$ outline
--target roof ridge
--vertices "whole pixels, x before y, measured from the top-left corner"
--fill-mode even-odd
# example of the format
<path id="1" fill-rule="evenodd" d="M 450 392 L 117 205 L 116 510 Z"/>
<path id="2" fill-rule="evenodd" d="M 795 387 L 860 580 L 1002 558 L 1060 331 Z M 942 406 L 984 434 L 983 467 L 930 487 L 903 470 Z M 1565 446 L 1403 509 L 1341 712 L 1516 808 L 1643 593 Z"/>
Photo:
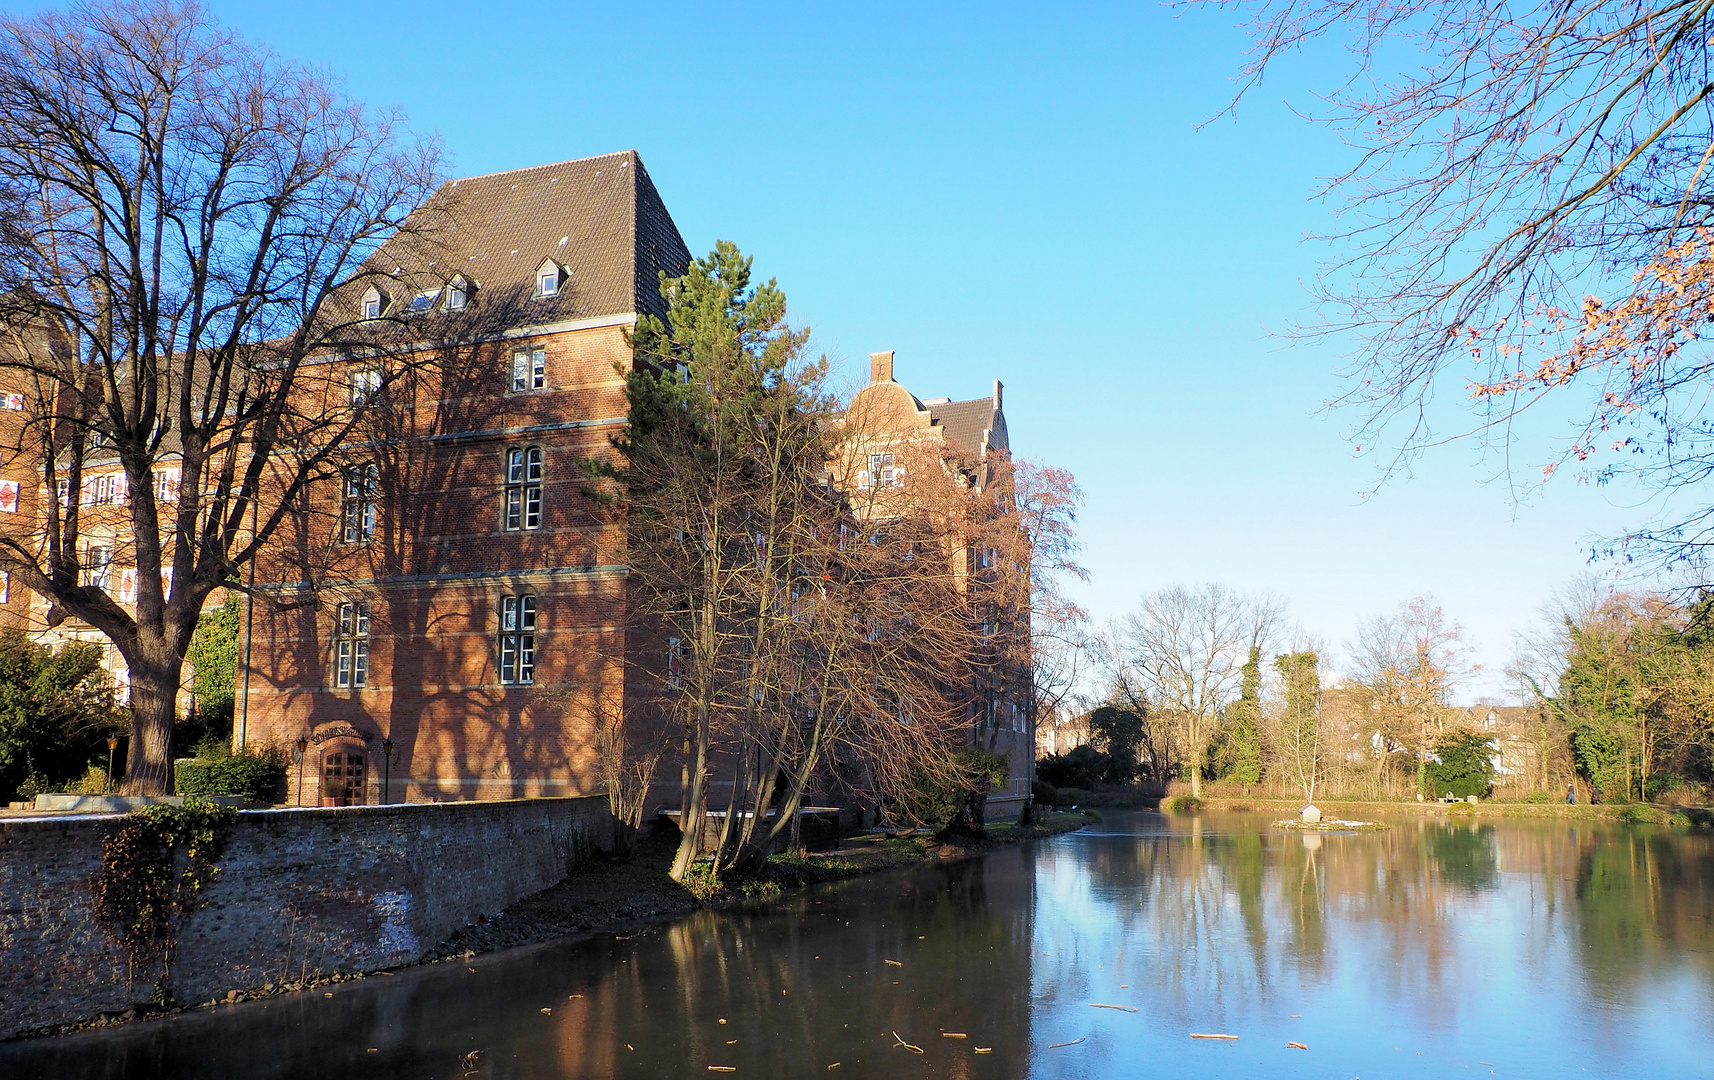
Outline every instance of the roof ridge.
<path id="1" fill-rule="evenodd" d="M 546 164 L 494 171 L 488 173 L 452 178 L 445 183 L 454 185 L 470 181 L 485 179 L 499 176 L 561 167 L 593 161 L 602 158 L 630 155 L 640 160 L 640 154 L 633 148 L 598 154 Z"/>

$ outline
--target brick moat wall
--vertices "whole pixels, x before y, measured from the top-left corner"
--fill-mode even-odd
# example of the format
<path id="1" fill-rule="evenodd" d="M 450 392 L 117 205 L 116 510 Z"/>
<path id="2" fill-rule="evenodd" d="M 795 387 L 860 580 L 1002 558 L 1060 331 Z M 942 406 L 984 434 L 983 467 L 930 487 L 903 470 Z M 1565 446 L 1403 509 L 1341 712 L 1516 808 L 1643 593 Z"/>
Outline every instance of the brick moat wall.
<path id="1" fill-rule="evenodd" d="M 203 907 L 182 926 L 171 980 L 179 1001 L 205 1000 L 239 989 L 320 973 L 369 971 L 417 961 L 456 930 L 563 879 L 571 868 L 610 843 L 612 822 L 603 797 L 241 812 Z M 90 882 L 100 866 L 102 838 L 119 818 L 111 816 L 0 820 L 0 1038 L 121 1010 L 150 997 L 155 972 L 128 977 L 126 956 L 90 914 Z"/>

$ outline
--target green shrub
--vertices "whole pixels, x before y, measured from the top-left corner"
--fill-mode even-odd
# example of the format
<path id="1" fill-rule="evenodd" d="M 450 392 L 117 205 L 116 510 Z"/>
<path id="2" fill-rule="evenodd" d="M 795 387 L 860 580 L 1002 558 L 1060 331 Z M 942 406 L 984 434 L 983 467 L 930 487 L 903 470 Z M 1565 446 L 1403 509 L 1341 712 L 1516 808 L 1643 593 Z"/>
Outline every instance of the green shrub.
<path id="1" fill-rule="evenodd" d="M 1125 782 L 1131 780 L 1133 769 L 1112 757 L 1084 744 L 1062 755 L 1048 755 L 1038 760 L 1037 773 L 1039 778 L 1057 787 L 1092 788 L 1100 784 Z"/>
<path id="2" fill-rule="evenodd" d="M 1434 746 L 1434 754 L 1440 760 L 1427 762 L 1424 772 L 1428 795 L 1434 798 L 1448 793 L 1461 798 L 1473 795 L 1486 799 L 1492 792 L 1493 766 L 1491 759 L 1493 741 L 1491 736 L 1468 732 L 1456 732 L 1441 737 Z"/>
<path id="3" fill-rule="evenodd" d="M 1190 795 L 1179 795 L 1170 797 L 1162 802 L 1162 809 L 1177 813 L 1194 813 L 1203 810 L 1203 803 L 1201 799 Z"/>
<path id="4" fill-rule="evenodd" d="M 1542 791 L 1529 792 L 1524 801 L 1534 804 L 1543 804 L 1556 801 L 1556 797 L 1553 793 Z"/>
<path id="5" fill-rule="evenodd" d="M 1054 785 L 1043 780 L 1037 779 L 1032 784 L 1032 798 L 1035 803 L 1046 806 L 1055 806 L 1059 804 L 1060 792 Z"/>
<path id="6" fill-rule="evenodd" d="M 1684 789 L 1687 785 L 1685 779 L 1679 776 L 1670 774 L 1654 774 L 1649 777 L 1644 787 L 1644 796 L 1646 801 L 1657 801 L 1674 792 Z"/>
<path id="7" fill-rule="evenodd" d="M 286 755 L 277 748 L 265 747 L 258 751 L 247 748 L 239 754 L 210 758 L 184 759 L 175 762 L 175 789 L 179 795 L 217 795 L 238 796 L 253 802 L 273 803 L 279 793 L 287 773 Z"/>

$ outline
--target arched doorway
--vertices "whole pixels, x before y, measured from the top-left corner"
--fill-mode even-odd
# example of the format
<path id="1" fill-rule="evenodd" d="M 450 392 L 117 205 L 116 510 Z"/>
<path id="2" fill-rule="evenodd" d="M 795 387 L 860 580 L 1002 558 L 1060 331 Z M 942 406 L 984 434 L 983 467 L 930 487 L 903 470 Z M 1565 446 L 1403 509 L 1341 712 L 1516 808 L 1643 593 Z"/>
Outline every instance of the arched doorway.
<path id="1" fill-rule="evenodd" d="M 310 805 L 333 806 L 363 805 L 368 802 L 367 789 L 369 765 L 368 738 L 347 721 L 334 721 L 317 725 L 308 738 L 319 750 L 319 757 L 309 756 L 308 763 L 314 771 L 311 778 L 315 797 Z"/>
<path id="2" fill-rule="evenodd" d="M 322 806 L 364 805 L 365 801 L 366 785 L 367 755 L 362 744 L 342 740 L 324 747 L 322 759 Z"/>

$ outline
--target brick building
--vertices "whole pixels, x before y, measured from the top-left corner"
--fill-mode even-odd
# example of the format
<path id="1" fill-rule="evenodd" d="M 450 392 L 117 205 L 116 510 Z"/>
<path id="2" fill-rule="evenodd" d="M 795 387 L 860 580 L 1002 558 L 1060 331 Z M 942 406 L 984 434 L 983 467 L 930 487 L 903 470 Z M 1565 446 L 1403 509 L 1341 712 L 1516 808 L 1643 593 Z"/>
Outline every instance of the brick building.
<path id="1" fill-rule="evenodd" d="M 633 361 L 626 334 L 642 313 L 665 314 L 658 274 L 681 275 L 690 256 L 636 152 L 627 152 L 447 182 L 412 219 L 428 225 L 383 244 L 342 301 L 375 327 L 375 345 L 328 358 L 305 390 L 354 403 L 382 394 L 372 439 L 341 448 L 336 474 L 310 488 L 298 530 L 280 538 L 261 572 L 279 605 L 258 604 L 238 739 L 292 748 L 289 802 L 455 800 L 586 793 L 597 788 L 587 705 L 624 690 L 623 569 L 612 556 L 618 545 L 581 496 L 578 460 L 605 454 L 625 419 L 624 373 Z"/>
<path id="2" fill-rule="evenodd" d="M 651 693 L 660 658 L 646 654 L 646 637 L 627 630 L 622 535 L 591 511 L 578 462 L 607 454 L 626 420 L 625 375 L 635 361 L 627 335 L 641 315 L 667 313 L 657 282 L 686 271 L 690 255 L 637 154 L 628 152 L 447 182 L 339 297 L 354 325 L 351 345 L 299 377 L 311 407 L 367 409 L 366 437 L 343 444 L 259 567 L 259 582 L 274 602 L 256 604 L 250 660 L 241 675 L 236 741 L 291 750 L 289 803 L 437 801 L 582 794 L 602 789 L 593 736 L 596 716 Z M 944 446 L 976 484 L 990 482 L 992 457 L 1008 449 L 999 383 L 989 399 L 920 402 L 891 379 L 891 354 L 876 354 L 873 380 L 852 404 L 875 420 L 851 446 L 847 490 L 873 492 L 888 476 L 865 455 L 924 440 Z M 1013 779 L 990 800 L 992 813 L 1016 813 L 1028 795 L 1032 765 L 1024 683 L 1013 672 L 970 718 L 977 739 L 1013 757 Z M 678 767 L 667 762 L 654 788 L 658 805 L 678 805 Z M 970 550 L 972 574 L 983 574 L 982 552 Z"/>
<path id="3" fill-rule="evenodd" d="M 894 498 L 908 498 L 903 481 L 907 468 L 947 469 L 961 488 L 977 495 L 1009 482 L 1009 473 L 998 466 L 1010 452 L 1001 381 L 995 379 L 990 397 L 959 401 L 944 397 L 920 399 L 895 379 L 893 351 L 870 354 L 870 382 L 855 394 L 845 413 L 845 439 L 836 477 L 860 516 L 897 513 Z M 1030 799 L 1035 757 L 1030 705 L 1032 695 L 1027 656 L 1029 627 L 1026 622 L 1017 628 L 1023 637 L 1022 648 L 1006 650 L 975 666 L 969 720 L 972 743 L 1009 758 L 1008 782 L 989 796 L 987 811 L 991 818 L 1018 814 Z M 965 590 L 996 581 L 1002 571 L 1000 551 L 972 537 L 964 537 L 953 563 L 966 576 Z M 984 612 L 990 626 L 997 624 L 1000 612 Z M 995 491 L 1004 505 L 1006 491 Z"/>

